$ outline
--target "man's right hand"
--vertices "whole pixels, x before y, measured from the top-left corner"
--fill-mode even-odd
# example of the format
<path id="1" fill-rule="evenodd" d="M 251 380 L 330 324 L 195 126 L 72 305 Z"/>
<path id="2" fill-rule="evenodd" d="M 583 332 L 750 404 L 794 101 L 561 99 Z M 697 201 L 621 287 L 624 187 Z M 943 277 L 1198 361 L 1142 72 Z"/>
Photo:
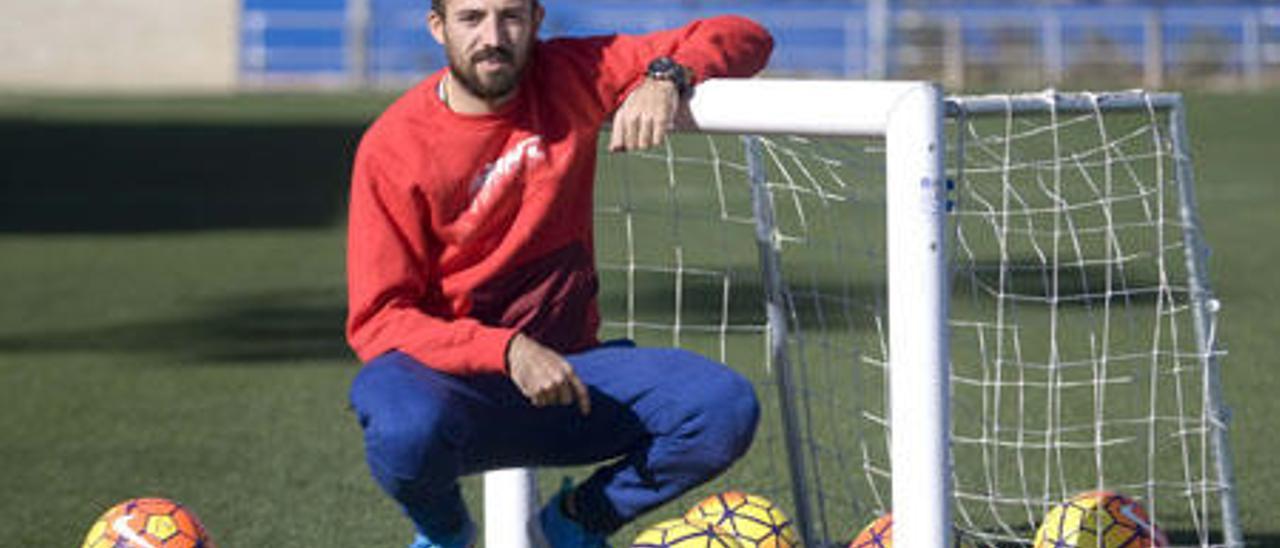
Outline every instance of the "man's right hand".
<path id="1" fill-rule="evenodd" d="M 585 416 L 590 413 L 590 399 L 585 385 L 577 376 L 572 367 L 562 356 L 521 333 L 517 333 L 511 341 L 507 350 L 507 359 L 509 376 L 523 394 L 537 407 L 552 405 L 569 405 L 576 402 L 580 412 Z"/>

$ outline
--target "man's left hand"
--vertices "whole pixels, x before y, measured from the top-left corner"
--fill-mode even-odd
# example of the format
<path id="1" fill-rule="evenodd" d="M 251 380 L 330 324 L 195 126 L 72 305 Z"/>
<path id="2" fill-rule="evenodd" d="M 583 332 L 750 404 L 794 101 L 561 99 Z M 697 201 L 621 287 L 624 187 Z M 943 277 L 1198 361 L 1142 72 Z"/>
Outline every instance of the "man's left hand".
<path id="1" fill-rule="evenodd" d="M 647 78 L 642 84 L 631 92 L 617 112 L 614 118 L 609 146 L 611 152 L 631 151 L 647 149 L 661 144 L 667 135 L 673 128 L 680 102 L 679 92 L 676 85 L 670 81 Z"/>

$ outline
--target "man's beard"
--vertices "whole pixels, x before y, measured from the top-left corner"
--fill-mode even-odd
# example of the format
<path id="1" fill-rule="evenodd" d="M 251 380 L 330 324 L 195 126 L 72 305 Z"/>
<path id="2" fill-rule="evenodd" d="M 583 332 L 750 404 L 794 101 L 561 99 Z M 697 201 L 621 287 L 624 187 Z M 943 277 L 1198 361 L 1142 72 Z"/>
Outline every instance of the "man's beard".
<path id="1" fill-rule="evenodd" d="M 525 68 L 524 64 L 517 64 L 514 53 L 508 49 L 499 47 L 486 49 L 474 55 L 465 64 L 451 54 L 449 57 L 451 76 L 472 95 L 485 100 L 495 100 L 506 96 L 512 92 L 518 84 Z M 487 83 L 481 79 L 479 72 L 475 68 L 477 64 L 492 58 L 506 62 L 513 69 L 508 71 L 491 72 Z"/>

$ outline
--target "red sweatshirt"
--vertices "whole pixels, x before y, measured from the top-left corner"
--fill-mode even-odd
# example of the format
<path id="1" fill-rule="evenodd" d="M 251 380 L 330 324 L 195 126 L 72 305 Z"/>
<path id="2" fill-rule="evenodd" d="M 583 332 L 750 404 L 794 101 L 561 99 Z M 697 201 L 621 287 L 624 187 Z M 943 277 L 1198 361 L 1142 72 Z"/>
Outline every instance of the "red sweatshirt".
<path id="1" fill-rule="evenodd" d="M 494 114 L 462 115 L 449 110 L 436 91 L 446 69 L 431 75 L 392 104 L 366 132 L 356 156 L 349 211 L 347 339 L 361 360 L 366 362 L 392 349 L 401 351 L 438 370 L 454 374 L 505 373 L 506 346 L 518 331 L 564 354 L 598 345 L 597 281 L 593 245 L 593 184 L 599 128 L 643 79 L 649 61 L 665 54 L 693 70 L 695 79 L 751 76 L 764 66 L 773 47 L 769 33 L 755 23 L 739 17 L 718 17 L 650 35 L 557 39 L 537 43 L 516 96 Z"/>

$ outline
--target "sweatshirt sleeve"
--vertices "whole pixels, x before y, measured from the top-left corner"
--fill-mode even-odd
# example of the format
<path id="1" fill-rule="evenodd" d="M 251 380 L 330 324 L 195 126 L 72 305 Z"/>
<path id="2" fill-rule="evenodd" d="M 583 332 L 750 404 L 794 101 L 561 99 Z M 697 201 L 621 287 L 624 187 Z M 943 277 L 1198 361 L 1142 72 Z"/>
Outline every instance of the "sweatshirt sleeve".
<path id="1" fill-rule="evenodd" d="M 353 176 L 349 210 L 347 262 L 349 308 L 346 329 L 348 342 L 362 362 L 367 362 L 388 351 L 398 350 L 435 369 L 457 375 L 506 372 L 506 349 L 516 330 L 486 326 L 471 318 L 451 318 L 439 287 L 439 274 L 433 271 L 431 242 L 426 234 L 429 221 L 427 203 L 385 157 L 380 157 L 367 138 L 357 155 Z"/>
<path id="2" fill-rule="evenodd" d="M 716 77 L 751 77 L 765 67 L 773 48 L 773 39 L 767 30 L 756 22 L 741 16 L 726 15 L 693 21 L 679 28 L 640 35 L 619 35 L 572 39 L 572 46 L 563 43 L 570 58 L 588 74 L 594 77 L 595 93 L 605 111 L 610 113 L 618 108 L 626 97 L 644 78 L 649 64 L 655 57 L 668 56 L 692 71 L 692 84 Z"/>

